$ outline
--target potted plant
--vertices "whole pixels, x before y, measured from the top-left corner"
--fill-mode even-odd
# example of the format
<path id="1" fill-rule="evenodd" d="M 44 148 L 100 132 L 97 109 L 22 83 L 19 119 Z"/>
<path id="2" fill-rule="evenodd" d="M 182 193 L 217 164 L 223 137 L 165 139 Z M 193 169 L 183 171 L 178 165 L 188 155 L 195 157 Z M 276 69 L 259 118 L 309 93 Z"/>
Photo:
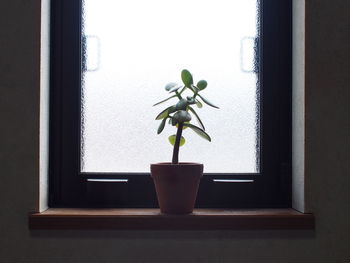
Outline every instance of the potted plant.
<path id="1" fill-rule="evenodd" d="M 176 104 L 168 107 L 158 114 L 156 120 L 161 120 L 157 133 L 160 134 L 163 130 L 166 124 L 168 123 L 177 128 L 177 132 L 169 137 L 169 141 L 173 146 L 173 154 L 171 163 L 163 163 L 151 164 L 151 175 L 154 181 L 158 200 L 161 212 L 171 214 L 185 214 L 192 213 L 196 199 L 199 183 L 203 173 L 203 164 L 178 161 L 179 152 L 179 148 L 185 143 L 185 139 L 182 135 L 183 129 L 188 128 L 192 130 L 200 136 L 210 142 L 212 140 L 205 130 L 203 123 L 194 109 L 194 105 L 201 109 L 204 103 L 214 108 L 218 108 L 199 93 L 207 87 L 207 82 L 204 80 L 199 80 L 195 86 L 191 73 L 185 69 L 181 72 L 182 85 L 175 83 L 170 83 L 165 86 L 166 91 L 173 95 L 155 104 L 154 106 L 158 105 L 172 99 L 177 99 Z M 200 127 L 191 123 L 192 115 L 196 118 Z M 187 92 L 188 96 L 184 97 Z"/>

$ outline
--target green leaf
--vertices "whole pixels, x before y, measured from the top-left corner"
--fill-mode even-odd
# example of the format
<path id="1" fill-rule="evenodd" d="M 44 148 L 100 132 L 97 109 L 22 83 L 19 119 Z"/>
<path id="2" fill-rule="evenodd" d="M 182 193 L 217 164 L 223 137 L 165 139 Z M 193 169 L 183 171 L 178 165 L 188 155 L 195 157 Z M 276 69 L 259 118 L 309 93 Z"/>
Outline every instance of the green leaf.
<path id="1" fill-rule="evenodd" d="M 181 110 L 177 111 L 173 116 L 173 119 L 175 119 L 177 123 L 181 123 L 190 121 L 191 120 L 191 116 L 187 111 L 183 110 Z"/>
<path id="2" fill-rule="evenodd" d="M 203 80 L 200 80 L 199 82 L 198 80 L 197 87 L 200 91 L 201 90 L 205 89 L 207 86 L 207 81 Z"/>
<path id="3" fill-rule="evenodd" d="M 174 118 L 174 116 L 171 120 L 172 127 L 173 125 L 174 127 L 177 123 L 177 119 Z"/>
<path id="4" fill-rule="evenodd" d="M 203 101 L 203 102 L 212 107 L 219 109 L 220 108 L 216 106 L 209 101 L 199 94 L 198 95 Z"/>
<path id="5" fill-rule="evenodd" d="M 193 78 L 191 74 L 188 70 L 184 69 L 183 71 L 182 69 L 181 76 L 182 80 L 186 87 L 191 87 L 191 86 L 193 83 Z"/>
<path id="6" fill-rule="evenodd" d="M 176 86 L 170 89 L 169 92 L 170 93 L 176 91 L 182 87 L 183 86 L 177 85 L 179 86 Z"/>
<path id="7" fill-rule="evenodd" d="M 165 90 L 170 92 L 170 90 L 176 87 L 180 87 L 180 85 L 176 83 L 172 82 L 170 83 L 169 83 L 165 86 Z"/>
<path id="8" fill-rule="evenodd" d="M 164 118 L 161 122 L 158 128 L 157 133 L 158 134 L 160 134 L 163 130 L 164 129 L 167 118 Z"/>
<path id="9" fill-rule="evenodd" d="M 171 144 L 173 145 L 175 144 L 176 136 L 177 135 L 170 135 L 168 139 Z M 180 144 L 178 145 L 182 146 L 184 145 L 186 140 L 185 139 L 182 135 L 180 139 Z"/>
<path id="10" fill-rule="evenodd" d="M 188 101 L 185 99 L 181 99 L 176 105 L 176 110 L 185 110 L 188 104 Z"/>
<path id="11" fill-rule="evenodd" d="M 167 108 L 160 113 L 158 115 L 156 118 L 156 120 L 160 120 L 165 118 L 169 116 L 168 115 L 176 110 L 175 107 L 176 106 L 171 106 Z"/>
<path id="12" fill-rule="evenodd" d="M 157 103 L 152 106 L 156 106 L 169 100 L 177 96 L 175 95 L 172 96 Z"/>
<path id="13" fill-rule="evenodd" d="M 198 127 L 194 125 L 190 124 L 188 124 L 184 123 L 184 126 L 186 126 L 190 128 L 203 138 L 209 141 L 211 141 L 211 138 L 210 137 L 205 131 Z"/>
<path id="14" fill-rule="evenodd" d="M 205 130 L 204 124 L 202 122 L 200 118 L 193 108 L 189 106 L 189 110 L 194 114 L 198 121 L 202 129 Z"/>
<path id="15" fill-rule="evenodd" d="M 203 104 L 198 100 L 196 100 L 196 105 L 198 108 L 202 108 L 203 106 Z"/>

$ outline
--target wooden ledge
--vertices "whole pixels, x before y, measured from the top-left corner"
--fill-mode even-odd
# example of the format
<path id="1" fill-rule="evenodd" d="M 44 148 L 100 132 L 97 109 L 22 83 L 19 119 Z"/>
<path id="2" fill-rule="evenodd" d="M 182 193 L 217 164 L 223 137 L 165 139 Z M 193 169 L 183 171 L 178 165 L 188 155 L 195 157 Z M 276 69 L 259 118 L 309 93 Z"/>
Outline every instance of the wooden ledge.
<path id="1" fill-rule="evenodd" d="M 221 230 L 276 229 L 314 229 L 314 216 L 311 214 L 304 214 L 291 209 L 246 209 L 242 210 L 228 209 L 195 209 L 194 214 L 184 215 L 168 215 L 160 214 L 158 209 L 142 209 L 138 208 L 126 209 L 89 209 L 67 208 L 51 208 L 41 213 L 34 213 L 29 215 L 29 228 L 33 230 L 36 229 L 107 229 L 130 230 Z"/>

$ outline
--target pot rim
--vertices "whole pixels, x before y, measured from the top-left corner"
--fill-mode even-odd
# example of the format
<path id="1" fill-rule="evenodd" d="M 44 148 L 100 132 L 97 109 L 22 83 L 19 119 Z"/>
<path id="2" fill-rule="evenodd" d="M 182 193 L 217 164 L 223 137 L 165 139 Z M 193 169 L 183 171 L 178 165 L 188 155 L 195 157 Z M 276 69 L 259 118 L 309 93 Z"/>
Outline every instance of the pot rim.
<path id="1" fill-rule="evenodd" d="M 155 163 L 150 165 L 153 166 L 202 166 L 204 165 L 200 163 L 188 162 L 180 162 L 177 164 L 173 164 L 170 162 L 163 162 L 159 163 Z"/>

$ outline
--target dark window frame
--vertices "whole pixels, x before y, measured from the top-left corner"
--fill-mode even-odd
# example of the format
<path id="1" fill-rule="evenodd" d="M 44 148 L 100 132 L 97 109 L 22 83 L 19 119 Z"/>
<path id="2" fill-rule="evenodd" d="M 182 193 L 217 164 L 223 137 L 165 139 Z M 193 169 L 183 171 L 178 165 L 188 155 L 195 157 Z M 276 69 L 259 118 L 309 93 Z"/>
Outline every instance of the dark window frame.
<path id="1" fill-rule="evenodd" d="M 80 150 L 81 70 L 83 66 L 81 62 L 82 47 L 81 26 L 81 0 L 51 0 L 51 54 L 50 125 L 49 190 L 50 194 L 49 203 L 50 207 L 157 207 L 156 197 L 152 181 L 148 173 L 100 173 L 96 174 L 80 172 Z M 282 1 L 276 0 L 260 0 L 260 35 L 257 47 L 260 51 L 259 64 L 260 95 L 261 99 L 260 108 L 261 134 L 260 139 L 260 174 L 205 174 L 201 182 L 196 207 L 258 208 L 267 207 L 291 207 L 291 201 L 291 50 L 291 17 L 291 0 Z M 127 183 L 88 182 L 88 178 L 101 179 L 128 179 Z M 249 183 L 217 183 L 213 179 L 226 179 L 253 180 Z"/>

